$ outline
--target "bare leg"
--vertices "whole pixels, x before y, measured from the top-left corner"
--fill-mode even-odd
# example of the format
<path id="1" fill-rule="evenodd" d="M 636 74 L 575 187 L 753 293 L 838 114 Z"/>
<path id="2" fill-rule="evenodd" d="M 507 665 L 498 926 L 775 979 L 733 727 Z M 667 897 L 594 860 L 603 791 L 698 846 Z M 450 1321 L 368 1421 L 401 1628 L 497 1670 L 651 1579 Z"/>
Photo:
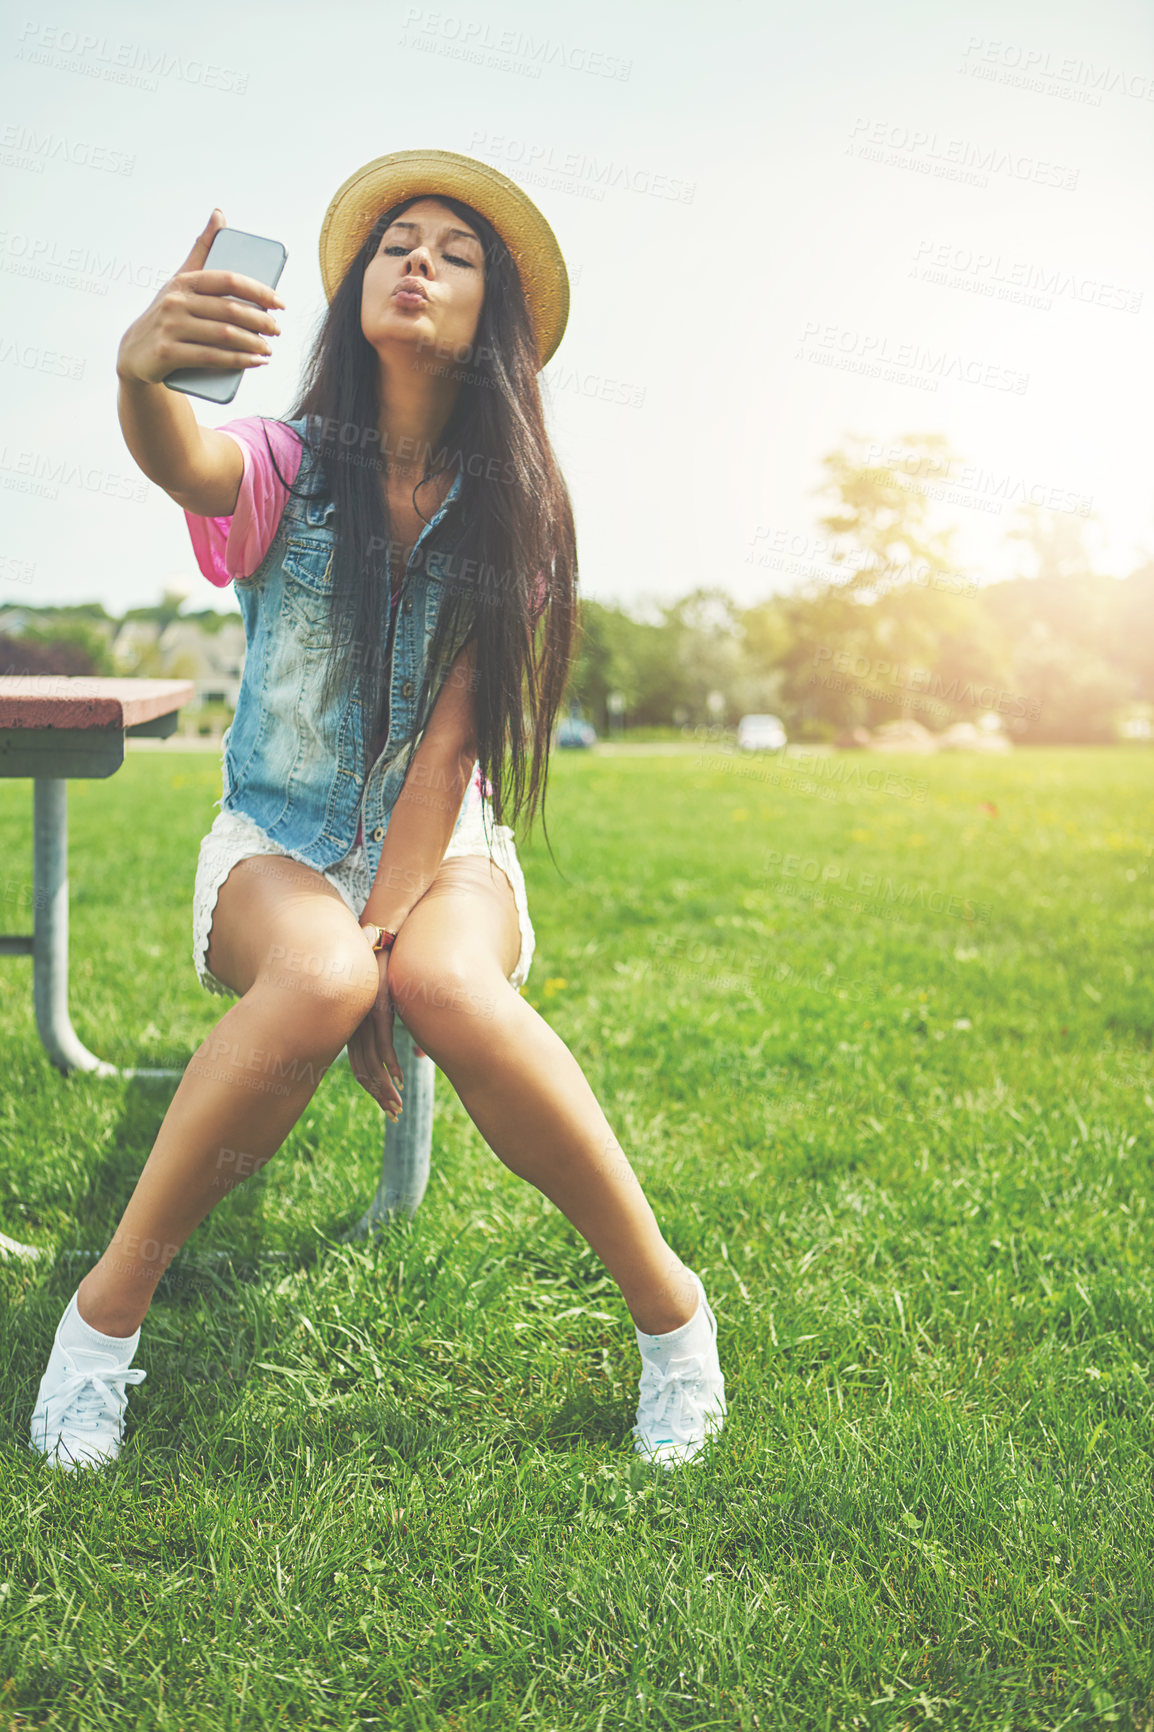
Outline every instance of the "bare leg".
<path id="1" fill-rule="evenodd" d="M 683 1264 L 664 1239 L 651 1208 L 578 1063 L 559 1036 L 508 983 L 519 943 L 513 894 L 503 874 L 483 860 L 465 857 L 446 860 L 429 890 L 409 916 L 394 946 L 388 974 L 393 1000 L 414 1038 L 445 1072 L 489 1147 L 507 1167 L 549 1197 L 587 1240 L 617 1282 L 636 1326 L 646 1333 L 665 1333 L 688 1321 L 697 1308 L 697 1294 Z"/>
<path id="2" fill-rule="evenodd" d="M 109 1335 L 128 1336 L 141 1324 L 166 1266 L 217 1202 L 276 1153 L 312 1097 L 323 1074 L 375 1002 L 379 971 L 345 903 L 323 877 L 297 861 L 242 861 L 233 869 L 218 895 L 209 960 L 212 972 L 245 995 L 222 1018 L 189 1062 L 110 1246 L 79 1285 L 78 1306 L 83 1320 Z M 323 978 L 312 972 L 322 958 Z"/>

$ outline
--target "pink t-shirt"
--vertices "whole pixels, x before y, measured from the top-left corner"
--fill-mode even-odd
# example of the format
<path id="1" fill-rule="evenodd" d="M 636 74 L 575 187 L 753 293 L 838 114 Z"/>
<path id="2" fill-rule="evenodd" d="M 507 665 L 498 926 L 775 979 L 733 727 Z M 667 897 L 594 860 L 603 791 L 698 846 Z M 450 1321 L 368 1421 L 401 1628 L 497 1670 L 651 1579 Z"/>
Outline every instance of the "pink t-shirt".
<path id="1" fill-rule="evenodd" d="M 232 581 L 252 576 L 266 555 L 279 525 L 286 497 L 269 457 L 265 439 L 266 430 L 281 472 L 290 484 L 296 480 L 302 458 L 302 447 L 298 432 L 279 421 L 245 416 L 216 430 L 232 437 L 241 446 L 243 473 L 234 514 L 230 517 L 211 518 L 184 512 L 194 551 L 203 576 L 220 588 Z"/>

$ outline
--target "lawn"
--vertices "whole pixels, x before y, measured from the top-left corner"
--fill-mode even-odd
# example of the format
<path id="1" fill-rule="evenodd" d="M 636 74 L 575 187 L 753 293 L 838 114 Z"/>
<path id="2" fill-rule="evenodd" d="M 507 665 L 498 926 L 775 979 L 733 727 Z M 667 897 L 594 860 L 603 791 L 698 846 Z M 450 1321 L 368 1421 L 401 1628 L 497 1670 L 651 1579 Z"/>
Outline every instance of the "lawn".
<path id="1" fill-rule="evenodd" d="M 53 1475 L 23 1444 L 54 1327 L 92 1252 L 104 1249 L 176 1084 L 63 1078 L 47 1063 L 32 1021 L 30 958 L 0 957 L 0 1232 L 59 1254 L 36 1265 L 0 1259 L 4 1291 L 0 1727 L 210 1729 L 271 1727 L 617 1732 L 627 1728 L 1154 1728 L 1154 1179 L 1154 776 L 1142 749 L 1026 750 L 1005 758 L 829 756 L 808 771 L 689 747 L 684 755 L 554 755 L 547 812 L 557 871 L 538 827 L 520 846 L 538 944 L 525 994 L 573 1049 L 641 1179 L 669 1241 L 702 1277 L 717 1314 L 731 1415 L 708 1462 L 661 1477 L 630 1454 L 640 1359 L 620 1292 L 564 1216 L 494 1158 L 440 1074 L 432 1178 L 422 1211 L 364 1248 L 339 1242 L 376 1187 L 385 1119 L 343 1064 L 330 1072 L 273 1162 L 219 1205 L 173 1265 L 144 1324 L 122 1461 L 109 1475 Z M 88 1047 L 121 1065 L 183 1066 L 232 1001 L 205 995 L 191 965 L 191 899 L 197 852 L 221 788 L 215 757 L 141 751 L 111 781 L 70 783 L 72 1019 Z M 31 784 L 0 781 L 5 931 L 30 931 Z"/>

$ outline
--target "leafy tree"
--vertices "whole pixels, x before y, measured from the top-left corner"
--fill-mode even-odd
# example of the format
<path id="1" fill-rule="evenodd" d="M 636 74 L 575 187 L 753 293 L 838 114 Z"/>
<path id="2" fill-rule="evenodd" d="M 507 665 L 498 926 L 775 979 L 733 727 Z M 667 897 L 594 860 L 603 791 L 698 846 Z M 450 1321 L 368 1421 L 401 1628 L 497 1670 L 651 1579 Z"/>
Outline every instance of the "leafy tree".
<path id="1" fill-rule="evenodd" d="M 635 620 L 625 609 L 588 600 L 582 601 L 582 630 L 570 675 L 568 694 L 600 732 L 608 731 L 607 696 L 617 689 L 625 695 L 627 719 L 635 724 L 666 722 L 669 705 L 675 701 L 676 678 L 671 676 L 667 629 Z"/>
<path id="2" fill-rule="evenodd" d="M 1025 574 L 1037 579 L 1054 580 L 1086 576 L 1094 570 L 1094 559 L 1086 545 L 1086 525 L 1098 521 L 1094 513 L 1084 517 L 1027 504 L 1017 508 L 1005 539 L 1024 544 L 1032 557 L 1032 570 Z"/>
<path id="3" fill-rule="evenodd" d="M 71 677 L 101 675 L 111 672 L 105 643 L 98 635 L 75 628 L 59 633 L 37 626 L 27 626 L 20 637 L 0 634 L 0 675 L 62 675 Z"/>
<path id="4" fill-rule="evenodd" d="M 1122 710 L 1141 693 L 1141 643 L 1150 641 L 1151 609 L 1133 605 L 1143 586 L 1096 573 L 1086 534 L 1097 519 L 1026 506 L 1019 508 L 1006 540 L 1022 544 L 1027 573 L 986 591 L 987 611 L 1012 644 L 1013 684 L 1028 705 L 1028 722 L 1020 731 L 1025 739 L 1038 742 L 1108 741 L 1117 738 Z"/>
<path id="5" fill-rule="evenodd" d="M 675 677 L 670 686 L 677 691 L 677 698 L 695 723 L 719 719 L 732 721 L 732 694 L 743 671 L 744 661 L 740 607 L 722 588 L 700 586 L 663 609 L 665 623 L 669 633 Z M 719 690 L 726 699 L 726 713 L 715 718 L 708 704 L 709 693 Z M 672 720 L 672 702 L 666 716 Z"/>
<path id="6" fill-rule="evenodd" d="M 1134 701 L 1154 703 L 1154 557 L 1147 557 L 1144 562 L 1121 583 L 1118 612 L 1119 624 L 1118 663 L 1130 676 Z"/>
<path id="7" fill-rule="evenodd" d="M 749 713 L 781 714 L 785 706 L 785 669 L 794 634 L 794 624 L 787 604 L 779 597 L 770 597 L 765 601 L 744 609 L 740 613 L 742 661 L 733 690 L 732 708 L 738 716 Z"/>
<path id="8" fill-rule="evenodd" d="M 816 494 L 834 502 L 818 522 L 834 536 L 833 563 L 845 568 L 839 585 L 864 601 L 912 583 L 922 583 L 927 574 L 945 574 L 951 569 L 952 526 L 934 530 L 928 522 L 930 494 L 917 483 L 947 470 L 958 460 L 942 434 L 909 434 L 899 441 L 900 466 L 871 462 L 868 442 L 859 435 L 850 436 L 846 448 L 832 451 L 822 459 L 828 474 Z"/>
<path id="9" fill-rule="evenodd" d="M 947 471 L 956 458 L 942 435 L 911 433 L 900 444 L 900 465 L 872 462 L 867 441 L 857 435 L 822 459 L 828 474 L 817 495 L 832 501 L 819 523 L 832 537 L 833 578 L 814 582 L 787 600 L 790 639 L 782 671 L 783 699 L 802 737 L 821 737 L 847 726 L 872 725 L 895 716 L 919 714 L 919 683 L 912 670 L 931 667 L 944 633 L 964 641 L 967 600 L 959 592 L 965 580 L 954 571 L 951 550 L 954 528 L 934 528 L 929 521 L 930 496 L 918 482 Z"/>

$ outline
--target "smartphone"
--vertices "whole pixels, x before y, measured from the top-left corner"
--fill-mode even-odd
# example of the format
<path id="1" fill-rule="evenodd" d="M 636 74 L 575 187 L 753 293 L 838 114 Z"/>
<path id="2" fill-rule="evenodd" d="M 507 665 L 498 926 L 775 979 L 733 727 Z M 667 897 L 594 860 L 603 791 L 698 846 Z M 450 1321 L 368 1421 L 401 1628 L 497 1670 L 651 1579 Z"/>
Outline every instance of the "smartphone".
<path id="1" fill-rule="evenodd" d="M 280 242 L 223 226 L 214 236 L 203 268 L 228 270 L 251 277 L 268 286 L 275 287 L 279 281 L 288 253 Z M 243 367 L 233 370 L 185 367 L 174 370 L 162 381 L 170 388 L 222 404 L 232 402 L 244 373 L 253 369 Z M 242 297 L 228 296 L 228 300 L 241 301 Z M 256 305 L 250 300 L 242 304 Z"/>

